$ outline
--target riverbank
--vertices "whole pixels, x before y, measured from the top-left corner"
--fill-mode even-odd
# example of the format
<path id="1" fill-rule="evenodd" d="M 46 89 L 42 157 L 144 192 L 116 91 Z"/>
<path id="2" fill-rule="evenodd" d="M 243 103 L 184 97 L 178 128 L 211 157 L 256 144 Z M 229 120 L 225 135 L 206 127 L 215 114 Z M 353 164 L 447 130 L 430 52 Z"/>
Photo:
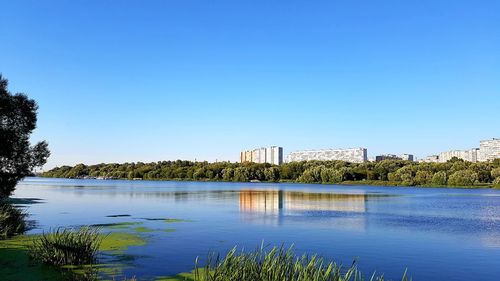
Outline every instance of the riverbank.
<path id="1" fill-rule="evenodd" d="M 379 162 L 351 163 L 340 161 L 312 161 L 285 163 L 281 165 L 220 162 L 215 163 L 182 161 L 166 161 L 150 163 L 135 163 L 86 165 L 82 164 L 58 167 L 42 173 L 43 177 L 72 178 L 119 179 L 138 180 L 173 180 L 243 182 L 285 182 L 331 184 L 352 184 L 385 186 L 460 187 L 473 188 L 500 187 L 500 159 L 490 162 L 473 163 L 456 159 L 443 163 L 418 163 L 409 161 L 391 160 L 386 160 Z"/>
<path id="2" fill-rule="evenodd" d="M 363 180 L 361 181 L 345 181 L 338 183 L 325 183 L 319 182 L 307 183 L 308 184 L 322 185 L 329 186 L 333 185 L 356 186 L 354 185 L 381 187 L 399 187 L 403 188 L 407 187 L 428 188 L 449 188 L 472 189 L 500 189 L 500 185 L 486 184 L 481 184 L 465 186 L 447 185 L 434 185 L 430 184 L 424 185 L 404 185 L 400 182 L 375 180 Z M 199 179 L 198 180 L 182 178 L 177 178 L 175 179 L 147 179 L 143 181 L 159 181 L 157 182 L 165 181 L 194 182 L 211 182 L 215 183 L 220 182 L 249 183 L 265 183 L 302 184 L 306 184 L 306 183 L 289 180 L 271 181 L 256 181 L 240 182 L 219 180 Z M 100 179 L 94 178 L 59 178 L 62 179 L 85 180 L 93 179 L 106 181 L 109 180 L 111 181 L 115 180 L 128 181 L 137 181 L 137 179 L 119 178 Z M 41 178 L 55 178 L 51 177 L 41 176 Z"/>

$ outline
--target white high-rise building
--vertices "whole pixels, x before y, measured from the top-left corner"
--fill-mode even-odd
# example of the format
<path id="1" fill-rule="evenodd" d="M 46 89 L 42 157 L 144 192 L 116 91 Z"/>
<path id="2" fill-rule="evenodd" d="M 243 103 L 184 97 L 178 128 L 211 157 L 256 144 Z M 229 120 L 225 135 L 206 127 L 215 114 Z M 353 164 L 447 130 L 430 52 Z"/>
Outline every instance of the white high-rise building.
<path id="1" fill-rule="evenodd" d="M 267 163 L 277 165 L 283 164 L 283 148 L 276 146 L 270 146 L 272 147 L 260 148 L 252 150 L 242 151 L 240 154 L 240 162 L 242 163 L 246 162 L 261 163 Z"/>
<path id="2" fill-rule="evenodd" d="M 478 161 L 488 161 L 496 159 L 500 159 L 500 139 L 498 138 L 492 138 L 494 139 L 480 141 L 480 146 L 478 154 Z"/>
<path id="3" fill-rule="evenodd" d="M 366 162 L 368 160 L 366 148 L 351 148 L 349 149 L 335 149 L 313 150 L 296 151 L 287 155 L 287 162 L 294 162 L 316 160 L 326 161 L 339 160 L 347 162 L 358 163 Z"/>
<path id="4" fill-rule="evenodd" d="M 478 161 L 478 153 L 479 149 L 477 148 L 472 148 L 474 149 L 464 150 L 455 150 L 443 152 L 439 154 L 439 162 L 446 162 L 450 160 L 454 157 L 465 160 L 465 161 L 474 162 L 474 163 Z"/>
<path id="5" fill-rule="evenodd" d="M 453 150 L 440 153 L 438 156 L 429 156 L 421 162 L 439 162 L 443 163 L 448 161 L 455 157 L 466 161 L 473 162 L 478 162 L 491 161 L 496 159 L 500 159 L 500 139 L 496 138 L 492 138 L 494 139 L 480 141 L 480 147 L 466 150 Z"/>

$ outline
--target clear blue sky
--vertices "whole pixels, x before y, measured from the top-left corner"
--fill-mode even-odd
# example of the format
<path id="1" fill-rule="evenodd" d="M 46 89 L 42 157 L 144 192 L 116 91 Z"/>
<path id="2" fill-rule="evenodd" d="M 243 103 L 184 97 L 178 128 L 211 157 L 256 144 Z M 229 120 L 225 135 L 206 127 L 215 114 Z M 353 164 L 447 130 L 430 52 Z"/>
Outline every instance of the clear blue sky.
<path id="1" fill-rule="evenodd" d="M 457 0 L 395 1 L 187 1 L 117 1 L 107 0 L 85 1 L 2 1 L 0 21 L 0 72 L 10 80 L 10 91 L 23 91 L 40 103 L 39 124 L 32 140 L 47 139 L 53 154 L 46 168 L 61 164 L 189 159 L 237 161 L 240 150 L 269 145 L 283 145 L 285 153 L 300 149 L 366 147 L 370 156 L 382 153 L 412 153 L 420 157 L 446 150 L 476 147 L 480 139 L 500 137 L 500 1 L 461 1 Z"/>

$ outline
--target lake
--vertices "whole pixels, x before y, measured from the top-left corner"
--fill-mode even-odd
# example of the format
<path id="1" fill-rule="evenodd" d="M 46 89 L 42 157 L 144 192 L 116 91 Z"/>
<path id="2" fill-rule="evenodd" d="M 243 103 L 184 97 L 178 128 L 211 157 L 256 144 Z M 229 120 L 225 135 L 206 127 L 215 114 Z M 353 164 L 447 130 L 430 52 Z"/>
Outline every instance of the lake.
<path id="1" fill-rule="evenodd" d="M 40 198 L 39 203 L 26 205 L 35 226 L 29 233 L 38 233 L 59 227 L 99 224 L 127 223 L 140 226 L 143 231 L 127 227 L 120 231 L 136 232 L 148 241 L 144 246 L 129 247 L 123 274 L 146 279 L 190 271 L 198 255 L 202 262 L 210 251 L 226 252 L 236 245 L 240 248 L 252 250 L 262 245 L 294 245 L 297 253 L 315 253 L 348 266 L 356 259 L 361 270 L 370 275 L 374 270 L 392 279 L 398 279 L 406 268 L 414 280 L 500 280 L 500 190 L 482 189 L 421 188 L 257 183 L 95 180 L 28 178 L 19 183 L 13 198 Z"/>

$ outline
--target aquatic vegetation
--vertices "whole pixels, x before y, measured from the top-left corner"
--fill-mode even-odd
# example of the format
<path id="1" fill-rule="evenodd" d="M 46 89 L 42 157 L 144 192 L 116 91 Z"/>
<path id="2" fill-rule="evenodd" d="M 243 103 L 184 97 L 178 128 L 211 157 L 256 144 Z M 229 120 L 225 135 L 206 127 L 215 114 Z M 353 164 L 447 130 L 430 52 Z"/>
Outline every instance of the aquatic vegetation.
<path id="1" fill-rule="evenodd" d="M 135 256 L 125 254 L 124 251 L 131 246 L 141 246 L 146 244 L 146 240 L 135 234 L 127 233 L 115 232 L 108 234 L 97 233 L 98 229 L 92 228 L 98 236 L 97 239 L 102 240 L 99 246 L 99 251 L 110 252 L 102 255 L 103 261 L 99 255 L 99 264 L 95 259 L 91 263 L 68 265 L 57 265 L 43 262 L 42 260 L 33 257 L 32 246 L 40 239 L 53 233 L 41 235 L 22 235 L 6 240 L 0 240 L 0 280 L 60 280 L 83 281 L 98 280 L 102 277 L 106 280 L 135 280 L 134 278 L 124 279 L 123 270 L 127 263 L 135 261 Z M 67 239 L 58 239 L 64 241 L 58 246 L 63 247 Z M 48 254 L 49 250 L 44 250 L 44 254 Z M 100 263 L 105 260 L 110 262 Z M 91 228 L 85 227 L 81 229 L 89 229 Z"/>
<path id="2" fill-rule="evenodd" d="M 153 232 L 154 230 L 149 228 L 143 227 L 137 227 L 133 229 L 135 230 L 133 231 L 145 233 L 149 232 Z"/>
<path id="3" fill-rule="evenodd" d="M 183 222 L 192 222 L 191 220 L 181 219 L 168 218 L 163 220 L 163 221 L 167 223 Z"/>
<path id="4" fill-rule="evenodd" d="M 0 201 L 0 239 L 6 239 L 10 237 L 24 233 L 26 229 L 26 223 L 25 219 L 27 215 L 22 209 L 4 201 Z"/>
<path id="5" fill-rule="evenodd" d="M 76 272 L 71 269 L 54 267 L 45 265 L 40 262 L 34 261 L 30 258 L 29 247 L 33 241 L 39 235 L 33 235 L 27 236 L 21 235 L 10 239 L 0 241 L 0 276 L 2 280 L 86 280 L 95 280 L 95 278 L 92 279 L 87 269 Z"/>
<path id="6" fill-rule="evenodd" d="M 162 221 L 168 219 L 166 218 L 141 218 L 139 219 L 150 221 Z"/>
<path id="7" fill-rule="evenodd" d="M 383 276 L 370 275 L 368 279 L 357 269 L 356 262 L 350 266 L 345 268 L 331 261 L 327 261 L 315 255 L 311 256 L 304 255 L 300 256 L 296 256 L 292 248 L 286 249 L 282 247 L 275 247 L 267 251 L 262 247 L 254 252 L 245 253 L 245 252 L 238 253 L 235 247 L 223 258 L 218 255 L 213 254 L 208 257 L 207 265 L 200 267 L 196 259 L 194 272 L 180 274 L 176 276 L 160 278 L 156 281 L 214 281 L 218 280 L 259 281 L 279 281 L 283 280 L 292 281 L 361 281 L 365 280 L 376 281 L 381 281 L 385 280 Z M 409 280 L 405 272 L 401 280 L 405 281 Z"/>
<path id="8" fill-rule="evenodd" d="M 113 223 L 95 224 L 91 225 L 91 227 L 105 228 L 112 229 L 125 229 L 129 228 L 133 226 L 140 225 L 143 223 L 141 222 L 119 222 L 117 223 Z"/>
<path id="9" fill-rule="evenodd" d="M 103 238 L 99 248 L 99 250 L 104 251 L 122 251 L 126 249 L 131 246 L 141 246 L 145 245 L 147 241 L 143 238 L 136 234 L 119 232 L 113 232 Z"/>
<path id="10" fill-rule="evenodd" d="M 72 265 L 83 265 L 95 263 L 97 252 L 102 242 L 103 238 L 98 229 L 87 227 L 83 227 L 78 229 L 57 229 L 49 233 L 45 233 L 36 238 L 29 247 L 30 254 L 32 258 L 45 264 L 57 266 Z"/>

